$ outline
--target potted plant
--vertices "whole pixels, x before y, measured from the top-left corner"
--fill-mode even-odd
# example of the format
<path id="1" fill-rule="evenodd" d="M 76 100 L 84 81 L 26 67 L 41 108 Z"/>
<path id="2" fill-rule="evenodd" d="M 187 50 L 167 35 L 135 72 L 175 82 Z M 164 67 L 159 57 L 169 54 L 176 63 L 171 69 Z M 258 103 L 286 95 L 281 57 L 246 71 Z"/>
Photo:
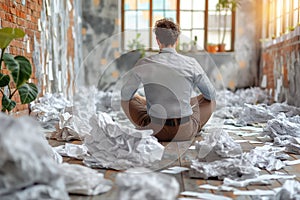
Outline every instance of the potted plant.
<path id="1" fill-rule="evenodd" d="M 2 28 L 0 31 L 0 47 L 1 51 L 0 60 L 0 98 L 2 104 L 0 108 L 2 112 L 9 112 L 16 106 L 16 102 L 13 99 L 13 97 L 18 91 L 19 95 L 21 104 L 27 104 L 31 102 L 36 99 L 38 92 L 36 85 L 28 82 L 30 78 L 32 71 L 32 67 L 29 60 L 23 56 L 18 55 L 14 57 L 14 56 L 8 53 L 5 53 L 6 48 L 7 48 L 12 40 L 19 38 L 24 38 L 25 34 L 21 29 L 17 28 Z"/>
<path id="2" fill-rule="evenodd" d="M 129 42 L 129 44 L 127 45 L 130 51 L 137 51 L 141 54 L 140 55 L 141 58 L 145 56 L 145 51 L 146 53 L 145 46 L 145 45 L 141 43 L 140 39 L 141 35 L 141 33 L 137 33 L 136 36 L 136 38 Z"/>
<path id="3" fill-rule="evenodd" d="M 207 46 L 207 51 L 210 53 L 216 53 L 218 50 L 218 45 L 213 43 L 208 43 Z"/>
<path id="4" fill-rule="evenodd" d="M 216 10 L 217 10 L 219 14 L 218 27 L 219 42 L 218 47 L 219 51 L 224 52 L 225 50 L 225 40 L 227 24 L 227 18 L 229 11 L 234 12 L 236 9 L 240 4 L 240 0 L 218 0 L 218 2 L 216 5 Z M 222 32 L 220 26 L 222 18 L 223 18 L 224 26 L 222 30 Z"/>

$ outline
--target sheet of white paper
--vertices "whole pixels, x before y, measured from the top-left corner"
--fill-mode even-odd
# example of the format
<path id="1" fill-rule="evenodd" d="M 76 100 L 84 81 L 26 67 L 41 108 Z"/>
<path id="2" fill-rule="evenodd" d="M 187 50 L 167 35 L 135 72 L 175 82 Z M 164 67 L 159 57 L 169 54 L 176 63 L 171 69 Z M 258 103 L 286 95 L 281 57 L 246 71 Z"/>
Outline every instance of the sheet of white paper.
<path id="1" fill-rule="evenodd" d="M 251 140 L 235 140 L 235 142 L 240 143 L 244 143 L 248 142 L 252 144 L 260 144 L 263 142 Z"/>
<path id="2" fill-rule="evenodd" d="M 245 187 L 249 185 L 258 184 L 265 184 L 270 183 L 267 181 L 274 179 L 292 179 L 296 177 L 295 175 L 287 175 L 269 174 L 265 174 L 256 178 L 248 179 L 240 181 L 234 180 L 227 178 L 224 179 L 223 184 L 227 186 L 241 187 Z"/>
<path id="3" fill-rule="evenodd" d="M 228 130 L 239 130 L 240 132 L 241 128 L 242 127 L 238 127 L 231 125 L 223 125 L 223 127 L 221 128 Z"/>
<path id="4" fill-rule="evenodd" d="M 212 200 L 210 199 L 219 200 L 232 200 L 232 198 L 227 197 L 213 194 L 209 193 L 202 193 L 190 191 L 183 191 L 185 192 L 181 192 L 180 194 L 186 196 L 199 197 L 197 198 Z"/>
<path id="5" fill-rule="evenodd" d="M 235 195 L 243 195 L 247 196 L 245 195 L 250 196 L 271 196 L 275 195 L 276 192 L 273 190 L 261 190 L 257 189 L 255 190 L 237 190 L 232 193 Z"/>
<path id="6" fill-rule="evenodd" d="M 48 67 L 48 76 L 49 80 L 53 80 L 53 76 L 52 65 L 52 60 L 49 60 Z"/>
<path id="7" fill-rule="evenodd" d="M 166 170 L 162 170 L 159 172 L 163 173 L 172 174 L 177 174 L 177 172 L 172 170 L 164 169 Z"/>
<path id="8" fill-rule="evenodd" d="M 285 164 L 291 166 L 289 165 L 293 165 L 300 164 L 300 159 L 296 160 L 288 161 L 283 161 Z"/>
<path id="9" fill-rule="evenodd" d="M 202 184 L 204 185 L 200 185 L 199 188 L 204 189 L 214 190 L 223 191 L 232 191 L 237 190 L 236 188 L 225 186 L 224 185 L 218 186 L 211 185 L 207 184 Z"/>
<path id="10" fill-rule="evenodd" d="M 249 141 L 247 140 L 234 140 L 235 142 L 240 143 L 245 143 Z"/>
<path id="11" fill-rule="evenodd" d="M 239 136 L 247 137 L 256 136 L 260 134 L 261 133 L 255 132 L 250 132 L 238 131 L 228 130 L 229 133 L 232 133 Z"/>
<path id="12" fill-rule="evenodd" d="M 30 51 L 30 40 L 28 38 L 27 43 L 27 53 L 30 53 L 31 49 Z"/>
<path id="13" fill-rule="evenodd" d="M 252 144 L 262 144 L 264 142 L 259 141 L 249 140 L 249 143 Z"/>
<path id="14" fill-rule="evenodd" d="M 252 190 L 240 190 L 233 187 L 223 186 L 225 185 L 217 186 L 206 184 L 202 185 L 200 185 L 199 188 L 204 189 L 214 190 L 221 191 L 233 191 L 234 195 L 244 195 L 255 196 L 266 196 L 275 195 L 276 191 L 280 188 L 276 188 L 273 190 L 258 190 L 260 189 Z"/>
<path id="15" fill-rule="evenodd" d="M 182 167 L 176 166 L 172 167 L 171 167 L 167 169 L 161 171 L 162 173 L 175 174 L 181 173 L 181 172 L 189 170 L 189 168 Z"/>
<path id="16" fill-rule="evenodd" d="M 267 76 L 265 75 L 263 75 L 261 83 L 261 87 L 263 88 L 267 87 Z"/>
<path id="17" fill-rule="evenodd" d="M 285 149 L 285 147 L 279 147 L 273 146 L 266 144 L 267 145 L 255 147 L 255 149 L 261 150 L 265 150 L 275 152 L 283 152 Z"/>
<path id="18" fill-rule="evenodd" d="M 263 132 L 263 128 L 262 127 L 248 126 L 244 126 L 246 127 L 241 127 L 241 130 L 248 131 Z"/>
<path id="19" fill-rule="evenodd" d="M 188 148 L 191 150 L 195 150 L 196 149 L 195 145 L 193 145 Z"/>
<path id="20" fill-rule="evenodd" d="M 168 169 L 175 171 L 179 171 L 180 172 L 189 170 L 189 168 L 177 166 L 172 167 L 168 168 Z"/>
<path id="21" fill-rule="evenodd" d="M 65 143 L 64 145 L 56 146 L 58 147 L 53 147 L 54 150 L 61 155 L 64 156 L 70 157 L 78 159 L 83 159 L 85 155 L 86 156 L 88 155 L 88 151 L 86 146 L 82 145 L 80 145 L 69 143 Z"/>

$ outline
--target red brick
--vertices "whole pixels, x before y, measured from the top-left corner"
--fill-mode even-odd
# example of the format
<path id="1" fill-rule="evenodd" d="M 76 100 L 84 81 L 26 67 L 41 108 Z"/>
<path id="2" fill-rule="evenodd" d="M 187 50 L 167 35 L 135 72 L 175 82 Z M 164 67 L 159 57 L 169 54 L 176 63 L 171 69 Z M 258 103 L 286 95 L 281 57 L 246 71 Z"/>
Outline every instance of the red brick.
<path id="1" fill-rule="evenodd" d="M 7 21 L 2 21 L 2 27 L 15 27 L 15 24 L 12 23 Z"/>
<path id="2" fill-rule="evenodd" d="M 13 22 L 12 15 L 7 13 L 6 15 L 5 13 L 5 19 L 10 22 Z"/>
<path id="3" fill-rule="evenodd" d="M 16 15 L 16 8 L 11 7 L 10 9 L 10 13 Z"/>
<path id="4" fill-rule="evenodd" d="M 8 6 L 3 4 L 1 6 L 1 10 L 5 11 L 6 12 L 10 11 L 9 10 Z"/>
<path id="5" fill-rule="evenodd" d="M 20 17 L 24 19 L 28 18 L 27 17 L 27 14 L 23 12 L 22 11 Z"/>
<path id="6" fill-rule="evenodd" d="M 1 19 L 5 19 L 5 12 L 4 11 L 0 11 L 0 17 Z"/>
<path id="7" fill-rule="evenodd" d="M 26 22 L 24 19 L 18 18 L 17 20 L 17 24 L 21 26 L 25 26 Z"/>

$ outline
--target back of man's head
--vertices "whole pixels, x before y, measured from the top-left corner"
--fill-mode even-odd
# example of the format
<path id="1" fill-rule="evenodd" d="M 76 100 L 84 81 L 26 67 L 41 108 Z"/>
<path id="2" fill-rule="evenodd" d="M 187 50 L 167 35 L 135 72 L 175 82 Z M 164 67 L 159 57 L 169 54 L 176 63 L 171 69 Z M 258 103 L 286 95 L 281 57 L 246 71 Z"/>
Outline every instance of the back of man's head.
<path id="1" fill-rule="evenodd" d="M 180 30 L 179 25 L 175 24 L 173 21 L 166 19 L 161 19 L 157 21 L 156 20 L 154 31 L 159 41 L 166 46 L 173 45 L 175 44 L 180 33 Z"/>

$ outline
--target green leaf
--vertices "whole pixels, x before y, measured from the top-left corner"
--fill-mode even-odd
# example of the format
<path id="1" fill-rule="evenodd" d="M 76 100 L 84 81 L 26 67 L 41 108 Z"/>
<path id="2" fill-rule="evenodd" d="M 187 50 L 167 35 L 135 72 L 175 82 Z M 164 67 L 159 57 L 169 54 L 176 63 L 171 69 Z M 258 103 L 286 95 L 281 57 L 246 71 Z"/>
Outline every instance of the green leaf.
<path id="1" fill-rule="evenodd" d="M 24 84 L 29 79 L 32 72 L 31 64 L 30 63 L 28 59 L 23 56 L 16 56 L 15 58 L 11 55 L 7 53 L 5 53 L 3 57 L 4 62 L 8 69 L 10 71 L 17 88 Z"/>
<path id="2" fill-rule="evenodd" d="M 10 81 L 10 77 L 7 75 L 1 74 L 0 72 L 0 87 L 4 87 L 8 85 Z"/>
<path id="3" fill-rule="evenodd" d="M 10 111 L 16 106 L 16 102 L 10 99 L 5 95 L 3 95 L 2 100 L 2 111 Z"/>
<path id="4" fill-rule="evenodd" d="M 36 99 L 36 98 L 38 94 L 38 90 L 35 84 L 31 83 L 25 83 L 25 84 L 18 88 L 19 93 L 22 105 L 23 104 L 27 104 L 31 102 Z"/>
<path id="5" fill-rule="evenodd" d="M 21 29 L 17 28 L 11 28 L 8 27 L 0 29 L 0 48 L 3 49 L 7 47 L 13 39 L 20 38 L 24 37 L 25 36 L 25 32 Z"/>

